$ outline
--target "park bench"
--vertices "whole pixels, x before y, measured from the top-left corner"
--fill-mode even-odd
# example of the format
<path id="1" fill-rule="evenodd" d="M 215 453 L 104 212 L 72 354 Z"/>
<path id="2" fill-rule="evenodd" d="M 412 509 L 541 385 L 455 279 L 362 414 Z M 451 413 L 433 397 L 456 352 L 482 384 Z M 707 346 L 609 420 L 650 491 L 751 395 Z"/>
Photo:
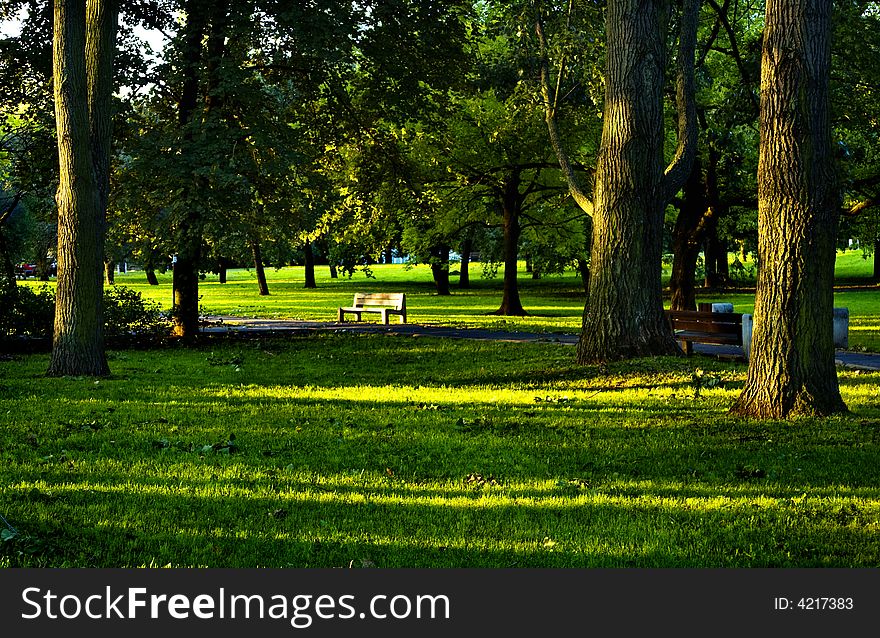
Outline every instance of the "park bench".
<path id="1" fill-rule="evenodd" d="M 360 322 L 362 313 L 375 313 L 380 314 L 383 325 L 389 325 L 389 314 L 395 314 L 400 316 L 400 323 L 406 323 L 406 301 L 404 293 L 355 293 L 351 307 L 338 307 L 338 322 L 344 322 L 345 314 L 355 314 Z"/>
<path id="2" fill-rule="evenodd" d="M 743 346 L 742 329 L 743 317 L 742 313 L 701 311 L 666 311 L 666 316 L 673 331 L 676 340 L 680 342 L 685 353 L 689 356 L 693 353 L 693 342 Z"/>

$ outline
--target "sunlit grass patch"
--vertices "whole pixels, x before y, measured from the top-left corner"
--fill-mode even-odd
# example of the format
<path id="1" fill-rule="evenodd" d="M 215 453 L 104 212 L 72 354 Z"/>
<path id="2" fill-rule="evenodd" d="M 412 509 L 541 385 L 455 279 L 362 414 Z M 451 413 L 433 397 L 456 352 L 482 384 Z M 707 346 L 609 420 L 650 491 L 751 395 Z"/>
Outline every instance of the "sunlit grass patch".
<path id="1" fill-rule="evenodd" d="M 744 367 L 705 359 L 650 359 L 598 368 L 575 366 L 572 349 L 554 344 L 518 344 L 370 336 L 324 336 L 311 338 L 111 353 L 111 378 L 44 378 L 47 356 L 29 356 L 0 363 L 0 476 L 0 512 L 15 529 L 0 544 L 0 563 L 9 566 L 138 566 L 142 565 L 309 566 L 877 566 L 880 554 L 875 540 L 880 516 L 878 373 L 843 372 L 840 386 L 853 414 L 831 419 L 760 423 L 735 419 L 726 414 L 744 379 Z M 697 386 L 695 369 L 718 382 Z"/>

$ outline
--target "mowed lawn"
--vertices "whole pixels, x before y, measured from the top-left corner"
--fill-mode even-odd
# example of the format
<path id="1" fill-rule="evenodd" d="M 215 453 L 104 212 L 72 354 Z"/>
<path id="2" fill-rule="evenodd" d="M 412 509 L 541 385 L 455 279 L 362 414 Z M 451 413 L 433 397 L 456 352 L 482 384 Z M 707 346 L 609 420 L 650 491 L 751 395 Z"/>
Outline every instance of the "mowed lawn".
<path id="1" fill-rule="evenodd" d="M 259 297 L 254 270 L 229 270 L 228 284 L 220 284 L 217 275 L 208 273 L 200 285 L 201 305 L 204 313 L 251 317 L 335 321 L 338 306 L 350 305 L 354 292 L 406 292 L 410 323 L 555 333 L 576 333 L 580 331 L 585 299 L 579 276 L 570 272 L 563 275 L 546 275 L 535 281 L 520 262 L 519 284 L 523 305 L 530 314 L 526 317 L 500 317 L 491 314 L 501 303 L 501 277 L 483 278 L 481 264 L 471 264 L 471 290 L 457 289 L 458 264 L 452 264 L 452 295 L 445 297 L 436 295 L 429 266 L 375 265 L 371 267 L 373 279 L 358 271 L 352 278 L 330 279 L 327 266 L 317 266 L 316 273 L 318 289 L 305 290 L 303 267 L 267 268 L 270 292 L 268 297 Z M 880 289 L 870 283 L 871 265 L 857 250 L 837 254 L 837 272 L 842 282 L 864 284 L 857 289 L 846 289 L 836 293 L 834 305 L 850 309 L 850 349 L 880 352 Z M 160 286 L 148 286 L 142 271 L 117 276 L 116 283 L 133 288 L 168 309 L 171 304 L 171 274 L 159 274 Z M 754 294 L 726 293 L 707 293 L 698 296 L 698 301 L 731 301 L 736 312 L 751 313 L 754 307 Z"/>
<path id="2" fill-rule="evenodd" d="M 111 352 L 112 377 L 45 379 L 45 354 L 0 360 L 0 515 L 0 566 L 448 567 L 797 566 L 877 567 L 880 561 L 880 410 L 877 374 L 841 372 L 842 391 L 853 414 L 830 419 L 764 423 L 734 419 L 725 413 L 742 385 L 745 368 L 700 358 L 643 360 L 604 367 L 577 367 L 572 348 L 556 344 L 512 344 L 379 336 L 330 335 L 281 341 L 214 342 L 197 347 Z"/>

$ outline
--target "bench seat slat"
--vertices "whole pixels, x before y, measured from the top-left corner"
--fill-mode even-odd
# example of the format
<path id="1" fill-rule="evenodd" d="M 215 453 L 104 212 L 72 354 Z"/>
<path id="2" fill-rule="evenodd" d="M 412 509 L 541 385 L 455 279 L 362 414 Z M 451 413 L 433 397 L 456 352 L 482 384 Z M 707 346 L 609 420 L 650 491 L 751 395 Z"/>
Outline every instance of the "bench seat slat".
<path id="1" fill-rule="evenodd" d="M 727 323 L 712 323 L 692 321 L 672 320 L 672 326 L 674 330 L 681 330 L 697 332 L 714 333 L 741 333 L 741 324 Z"/>
<path id="2" fill-rule="evenodd" d="M 671 319 L 694 319 L 714 322 L 735 323 L 742 323 L 742 313 L 736 313 L 703 312 L 697 311 L 665 311 L 665 314 Z"/>
<path id="3" fill-rule="evenodd" d="M 737 334 L 714 334 L 702 332 L 687 331 L 675 332 L 676 341 L 691 341 L 703 343 L 716 343 L 741 345 L 742 341 L 742 337 L 741 333 Z"/>

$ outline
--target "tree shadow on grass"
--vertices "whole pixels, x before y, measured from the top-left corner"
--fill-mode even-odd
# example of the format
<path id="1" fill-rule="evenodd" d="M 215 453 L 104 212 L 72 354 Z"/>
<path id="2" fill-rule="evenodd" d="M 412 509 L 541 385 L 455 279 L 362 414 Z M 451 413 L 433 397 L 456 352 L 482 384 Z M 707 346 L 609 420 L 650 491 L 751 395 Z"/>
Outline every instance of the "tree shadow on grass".
<path id="1" fill-rule="evenodd" d="M 280 494 L 277 498 L 211 497 L 137 493 L 136 488 L 110 494 L 69 491 L 52 504 L 28 502 L 28 508 L 6 508 L 22 536 L 0 548 L 13 565 L 107 567 L 165 565 L 224 567 L 341 567 L 367 564 L 382 567 L 594 567 L 875 566 L 880 558 L 869 521 L 859 510 L 795 506 L 757 507 L 747 502 L 718 508 L 685 501 L 652 504 L 609 502 L 564 506 L 552 503 L 464 507 L 402 500 L 352 503 L 322 500 L 316 496 L 291 500 Z"/>

